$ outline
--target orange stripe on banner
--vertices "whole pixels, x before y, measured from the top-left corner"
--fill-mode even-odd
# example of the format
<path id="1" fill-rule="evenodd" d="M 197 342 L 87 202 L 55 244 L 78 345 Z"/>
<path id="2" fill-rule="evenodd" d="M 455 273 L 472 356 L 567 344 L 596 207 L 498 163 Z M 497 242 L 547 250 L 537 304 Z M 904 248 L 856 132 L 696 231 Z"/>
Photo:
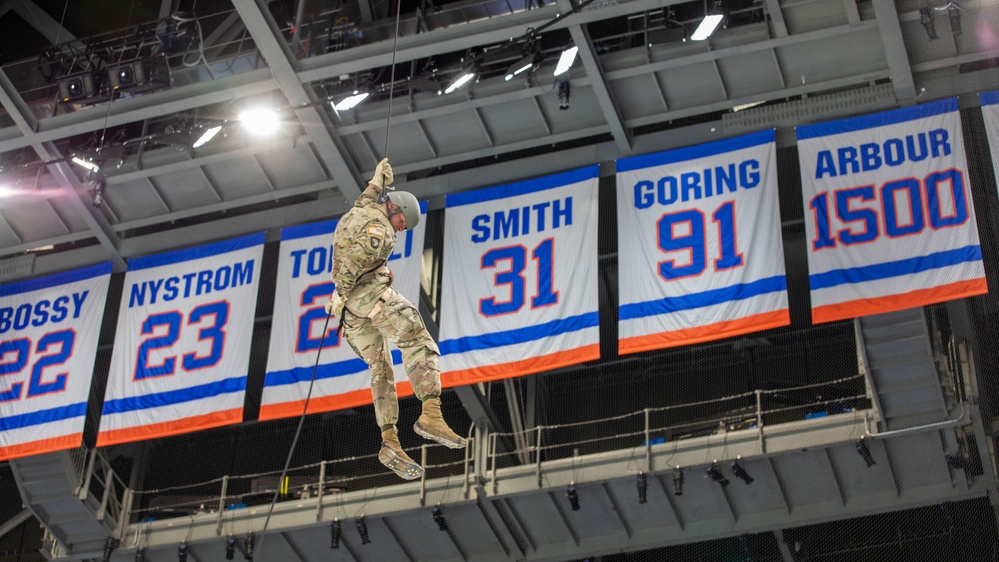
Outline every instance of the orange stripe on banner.
<path id="1" fill-rule="evenodd" d="M 812 313 L 812 324 L 828 322 L 901 310 L 988 293 L 986 278 L 977 278 L 931 288 L 917 290 L 906 293 L 868 299 L 863 299 L 813 308 Z"/>
<path id="2" fill-rule="evenodd" d="M 638 336 L 619 340 L 619 354 L 625 354 L 705 342 L 787 325 L 791 323 L 788 309 L 783 309 L 696 327 L 642 336 Z"/>
<path id="3" fill-rule="evenodd" d="M 530 374 L 595 360 L 600 358 L 599 344 L 593 344 L 574 349 L 508 363 L 446 372 L 441 375 L 442 386 L 446 388 L 519 376 Z"/>
<path id="4" fill-rule="evenodd" d="M 76 433 L 63 436 L 8 446 L 0 447 L 0 461 L 5 461 L 11 459 L 52 452 L 75 448 L 80 446 L 82 442 L 82 433 Z"/>
<path id="5" fill-rule="evenodd" d="M 314 414 L 372 404 L 372 398 L 370 389 L 365 389 L 346 392 L 341 394 L 310 398 L 307 414 Z M 302 400 L 271 404 L 261 405 L 258 420 L 262 421 L 297 416 L 301 416 L 305 405 L 305 399 Z M 396 384 L 397 395 L 401 397 L 409 396 L 413 394 L 412 386 L 407 380 Z"/>
<path id="6" fill-rule="evenodd" d="M 165 422 L 129 428 L 103 431 L 98 434 L 96 446 L 100 447 L 147 439 L 163 437 L 222 426 L 242 422 L 243 408 L 236 408 L 227 410 Z"/>

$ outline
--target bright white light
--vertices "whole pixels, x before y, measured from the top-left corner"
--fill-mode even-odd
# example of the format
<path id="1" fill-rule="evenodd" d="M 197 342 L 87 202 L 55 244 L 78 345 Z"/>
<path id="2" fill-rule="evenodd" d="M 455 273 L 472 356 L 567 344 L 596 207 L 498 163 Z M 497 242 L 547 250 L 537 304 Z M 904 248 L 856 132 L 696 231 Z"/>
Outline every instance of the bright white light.
<path id="1" fill-rule="evenodd" d="M 520 67 L 515 69 L 509 73 L 505 76 L 505 80 L 509 81 L 515 76 L 520 74 L 530 69 L 533 65 L 533 59 L 527 61 Z"/>
<path id="2" fill-rule="evenodd" d="M 280 124 L 276 112 L 263 108 L 255 108 L 244 111 L 240 114 L 239 118 L 248 132 L 257 135 L 265 135 L 270 134 L 276 131 Z"/>
<path id="3" fill-rule="evenodd" d="M 554 72 L 554 76 L 558 76 L 568 71 L 574 62 L 578 52 L 578 46 L 574 46 L 564 51 L 563 50 Z"/>
<path id="4" fill-rule="evenodd" d="M 691 39 L 697 41 L 707 39 L 714 31 L 723 19 L 723 15 L 719 14 L 708 14 L 702 21 L 691 37 Z"/>
<path id="5" fill-rule="evenodd" d="M 343 111 L 351 109 L 355 107 L 369 96 L 369 92 L 359 93 L 356 90 L 353 95 L 346 98 L 338 103 L 333 104 L 333 108 L 338 111 Z"/>
<path id="6" fill-rule="evenodd" d="M 474 72 L 468 72 L 462 76 L 453 83 L 445 90 L 444 94 L 449 94 L 462 86 L 469 81 L 475 76 Z"/>
<path id="7" fill-rule="evenodd" d="M 15 191 L 12 189 L 4 186 L 0 186 L 0 198 L 10 197 L 11 196 L 15 195 Z"/>
<path id="8" fill-rule="evenodd" d="M 200 138 L 193 144 L 193 148 L 198 148 L 206 144 L 221 130 L 222 126 L 217 126 L 207 129 Z"/>
<path id="9" fill-rule="evenodd" d="M 88 170 L 95 172 L 99 170 L 99 166 L 95 163 L 91 161 L 85 160 L 79 157 L 73 157 L 72 160 L 75 163 Z"/>
<path id="10" fill-rule="evenodd" d="M 738 105 L 734 106 L 732 110 L 736 112 L 754 107 L 765 103 L 765 100 L 761 100 L 763 101 L 751 102 L 746 104 Z"/>

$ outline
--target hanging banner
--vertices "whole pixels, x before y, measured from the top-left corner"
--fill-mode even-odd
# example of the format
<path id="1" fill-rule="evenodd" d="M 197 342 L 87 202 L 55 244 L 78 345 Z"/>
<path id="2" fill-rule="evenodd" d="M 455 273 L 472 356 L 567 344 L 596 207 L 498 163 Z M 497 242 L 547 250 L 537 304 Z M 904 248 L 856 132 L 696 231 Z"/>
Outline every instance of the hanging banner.
<path id="1" fill-rule="evenodd" d="M 81 443 L 96 354 L 112 267 L 109 262 L 86 268 L 0 286 L 0 461 L 78 447 Z"/>
<path id="2" fill-rule="evenodd" d="M 332 236 L 338 220 L 281 229 L 282 236 L 268 361 L 259 419 L 265 420 L 302 415 L 314 367 L 315 378 L 307 413 L 317 413 L 372 403 L 368 367 L 335 332 L 340 320 L 335 317 L 328 319 L 324 306 L 335 288 L 330 276 L 332 261 Z M 427 202 L 421 202 L 421 221 L 415 229 L 398 234 L 397 242 L 388 264 L 394 278 L 393 287 L 414 304 L 419 302 L 422 259 L 426 225 Z M 403 370 L 401 352 L 391 346 L 398 394 L 402 397 L 414 393 Z"/>
<path id="3" fill-rule="evenodd" d="M 617 186 L 619 295 L 619 353 L 623 354 L 698 343 L 790 324 L 778 199 L 775 134 L 773 130 L 681 149 L 617 160 Z"/>
<path id="4" fill-rule="evenodd" d="M 983 115 L 989 143 L 991 159 L 993 166 L 994 177 L 999 180 L 999 91 L 978 94 Z"/>
<path id="5" fill-rule="evenodd" d="M 102 446 L 172 435 L 241 422 L 263 248 L 264 237 L 263 233 L 193 248 L 129 260 L 121 301 L 114 348 L 97 443 Z"/>
<path id="6" fill-rule="evenodd" d="M 964 150 L 960 116 L 956 98 L 893 111 L 797 128 L 797 134 L 801 168 L 813 323 L 820 323 L 916 307 L 988 292 L 984 272 Z"/>
<path id="7" fill-rule="evenodd" d="M 598 168 L 593 166 L 561 174 L 477 191 L 447 196 L 440 332 L 442 382 L 446 387 L 524 375 L 599 359 L 597 241 Z"/>

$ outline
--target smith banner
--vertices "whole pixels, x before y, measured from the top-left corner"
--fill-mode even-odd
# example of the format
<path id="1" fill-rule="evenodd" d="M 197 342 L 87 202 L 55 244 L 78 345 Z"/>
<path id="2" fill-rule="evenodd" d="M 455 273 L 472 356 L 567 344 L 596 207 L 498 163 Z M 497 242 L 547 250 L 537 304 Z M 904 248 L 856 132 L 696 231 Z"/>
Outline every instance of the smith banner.
<path id="1" fill-rule="evenodd" d="M 960 117 L 956 98 L 883 113 L 797 128 L 802 179 L 813 324 L 915 307 L 985 293 L 987 289 L 965 157 Z"/>
<path id="2" fill-rule="evenodd" d="M 263 233 L 129 261 L 121 300 L 115 342 L 97 444 L 103 446 L 188 432 L 241 422 L 264 239 Z"/>
<path id="3" fill-rule="evenodd" d="M 477 191 L 447 196 L 440 334 L 442 381 L 446 387 L 524 375 L 599 358 L 597 243 L 598 168 L 594 166 L 561 174 Z"/>
<path id="4" fill-rule="evenodd" d="M 110 262 L 81 269 L 0 286 L 0 461 L 78 447 L 81 443 L 97 347 L 112 266 Z"/>
<path id="5" fill-rule="evenodd" d="M 703 342 L 790 324 L 779 212 L 774 130 L 716 142 L 617 161 L 617 193 L 619 276 L 619 353 L 623 354 Z"/>
<path id="6" fill-rule="evenodd" d="M 338 221 L 333 221 L 283 228 L 269 354 L 259 419 L 264 420 L 301 415 L 318 355 L 319 362 L 308 409 L 309 413 L 323 412 L 372 403 L 368 367 L 336 333 L 339 320 L 332 316 L 326 326 L 327 316 L 324 307 L 335 287 L 329 277 L 332 264 L 332 236 Z M 421 266 L 426 223 L 426 202 L 420 202 L 423 216 L 415 229 L 399 234 L 396 246 L 388 264 L 394 278 L 393 287 L 413 303 L 419 303 Z M 399 395 L 412 395 L 412 389 L 405 377 L 400 351 L 391 346 Z M 324 324 L 327 333 L 323 339 Z"/>
<path id="7" fill-rule="evenodd" d="M 994 177 L 999 178 L 999 91 L 993 91 L 979 94 L 980 102 L 985 124 L 990 147 L 991 158 L 993 165 Z"/>

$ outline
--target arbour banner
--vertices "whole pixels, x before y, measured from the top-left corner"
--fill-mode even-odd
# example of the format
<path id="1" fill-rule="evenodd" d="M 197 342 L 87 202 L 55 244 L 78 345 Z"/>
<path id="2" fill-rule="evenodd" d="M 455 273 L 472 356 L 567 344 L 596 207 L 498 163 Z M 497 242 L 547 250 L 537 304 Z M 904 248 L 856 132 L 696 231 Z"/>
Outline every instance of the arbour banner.
<path id="1" fill-rule="evenodd" d="M 332 236 L 338 221 L 333 220 L 306 225 L 284 228 L 282 234 L 269 353 L 259 419 L 265 420 L 302 415 L 313 369 L 319 353 L 314 386 L 309 403 L 308 413 L 323 412 L 371 403 L 370 380 L 367 366 L 336 333 L 339 319 L 330 317 L 321 354 L 319 348 L 327 318 L 324 306 L 335 287 L 329 276 L 332 263 Z M 426 225 L 427 202 L 421 202 L 422 219 L 415 229 L 399 234 L 395 248 L 387 265 L 393 273 L 393 287 L 413 303 L 419 302 L 422 259 Z M 412 390 L 402 367 L 401 353 L 391 345 L 398 395 L 412 395 Z"/>
<path id="2" fill-rule="evenodd" d="M 813 323 L 820 323 L 892 311 L 981 294 L 987 290 L 956 98 L 887 112 L 797 128 L 802 181 Z"/>
<path id="3" fill-rule="evenodd" d="M 617 160 L 618 265 L 619 271 L 619 350 L 621 354 L 692 344 L 790 324 L 779 210 L 774 130 L 681 149 Z"/>
<path id="4" fill-rule="evenodd" d="M 999 91 L 993 91 L 979 94 L 980 102 L 986 128 L 990 149 L 990 153 L 993 166 L 994 177 L 999 181 Z"/>
<path id="5" fill-rule="evenodd" d="M 102 446 L 183 433 L 241 422 L 265 235 L 261 233 L 197 247 L 129 260 L 119 311 L 115 341 L 97 444 Z"/>
<path id="6" fill-rule="evenodd" d="M 523 375 L 599 359 L 597 240 L 598 167 L 593 166 L 561 174 L 480 190 L 447 196 L 440 332 L 442 384 L 452 386 Z"/>
<path id="7" fill-rule="evenodd" d="M 112 267 L 109 262 L 75 270 L 0 286 L 0 461 L 78 447 L 81 443 L 96 354 Z"/>

